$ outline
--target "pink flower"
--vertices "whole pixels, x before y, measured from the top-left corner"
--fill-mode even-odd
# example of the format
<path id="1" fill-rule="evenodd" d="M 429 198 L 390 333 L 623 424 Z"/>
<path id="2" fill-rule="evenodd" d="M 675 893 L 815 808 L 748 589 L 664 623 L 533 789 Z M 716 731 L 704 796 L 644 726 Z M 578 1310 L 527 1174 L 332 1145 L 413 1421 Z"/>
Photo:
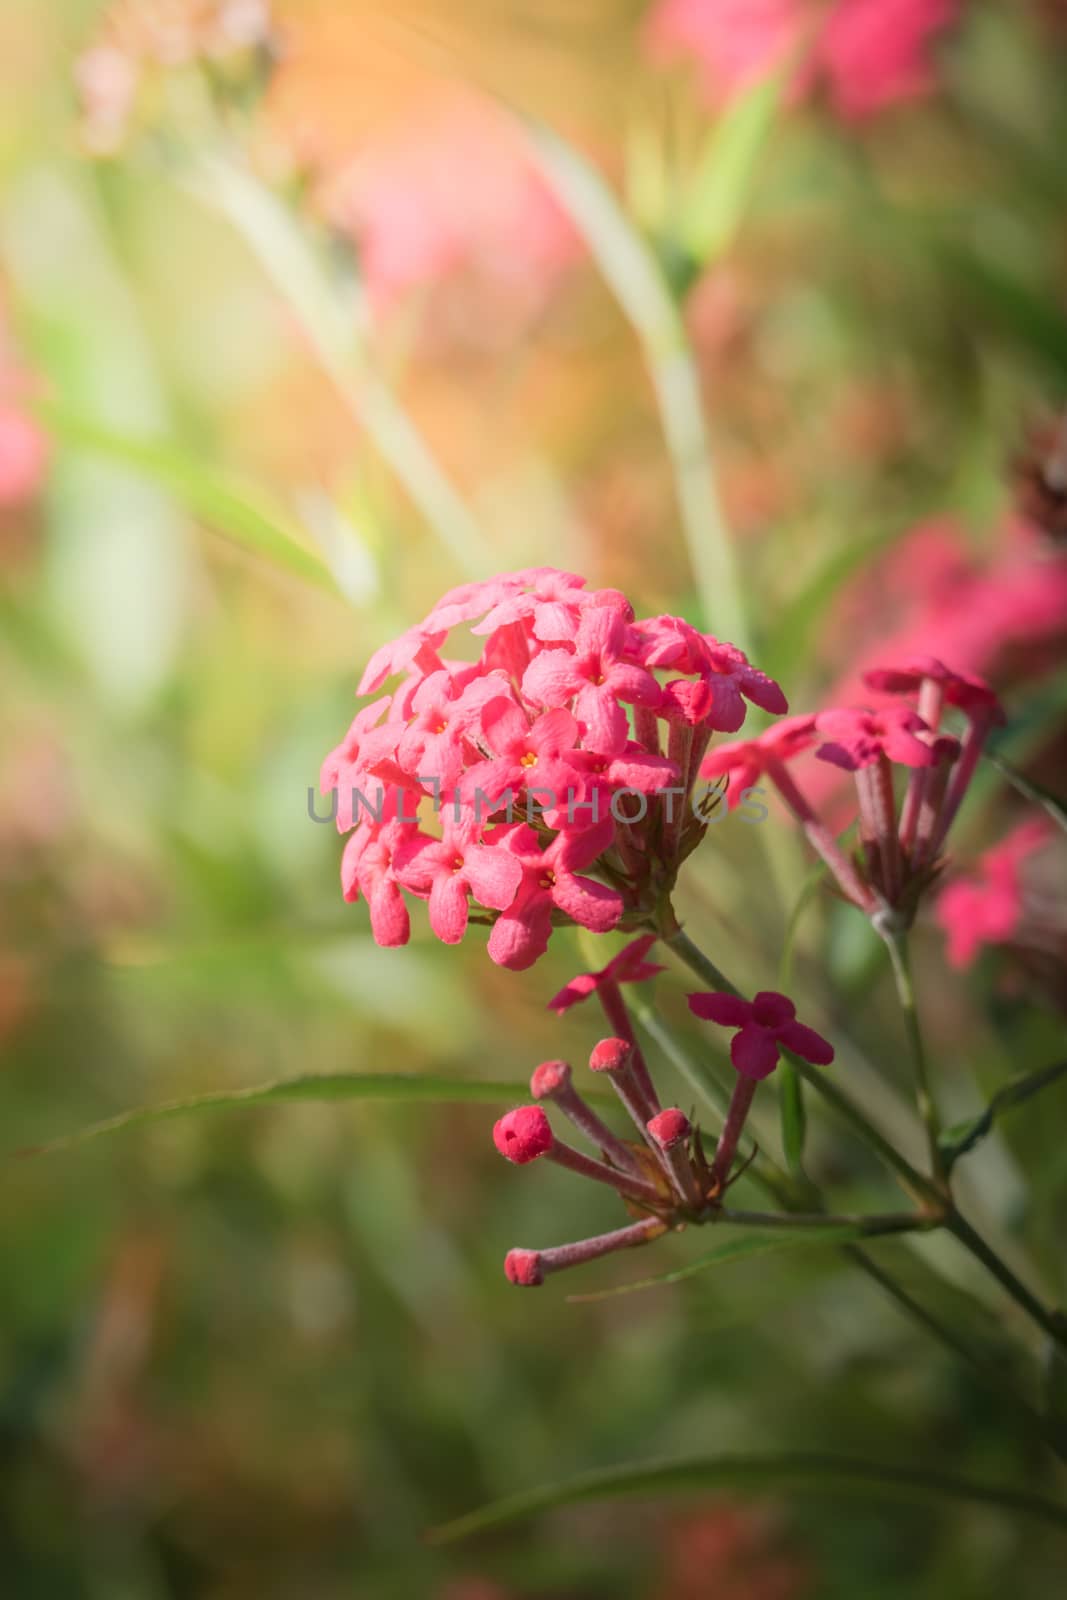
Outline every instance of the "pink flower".
<path id="1" fill-rule="evenodd" d="M 934 38 L 957 21 L 961 0 L 839 0 L 828 20 L 820 51 L 822 68 L 828 81 L 835 110 L 844 120 L 859 120 L 875 114 L 893 104 L 923 96 L 936 86 L 936 78 L 929 51 Z"/>
<path id="2" fill-rule="evenodd" d="M 467 760 L 465 741 L 478 722 L 483 708 L 502 686 L 491 678 L 476 678 L 458 690 L 451 673 L 443 669 L 423 679 L 412 696 L 410 720 L 397 745 L 397 760 L 408 776 L 435 778 L 439 795 L 451 794 Z"/>
<path id="3" fill-rule="evenodd" d="M 428 897 L 430 928 L 446 944 L 458 944 L 466 932 L 469 912 L 468 900 L 472 893 L 481 906 L 502 911 L 512 904 L 522 879 L 522 866 L 513 854 L 489 842 L 479 842 L 479 828 L 472 818 L 464 817 L 459 821 L 446 820 L 440 841 L 420 837 L 406 841 L 396 853 L 395 868 L 400 883 L 418 895 Z"/>
<path id="4" fill-rule="evenodd" d="M 691 56 L 698 62 L 704 95 L 713 105 L 733 97 L 793 58 L 791 93 L 797 99 L 825 86 L 837 116 L 848 121 L 864 119 L 891 105 L 927 94 L 936 82 L 929 51 L 937 36 L 957 20 L 961 0 L 832 0 L 825 5 L 819 0 L 661 0 L 650 18 L 648 36 L 651 52 L 662 61 Z"/>
<path id="5" fill-rule="evenodd" d="M 607 756 L 616 755 L 626 744 L 628 725 L 621 701 L 653 706 L 660 700 L 660 688 L 650 671 L 628 659 L 629 627 L 622 614 L 612 606 L 589 606 L 583 611 L 572 650 L 548 649 L 535 656 L 523 677 L 523 694 L 536 704 L 557 708 L 573 700 L 585 747 Z"/>
<path id="6" fill-rule="evenodd" d="M 746 1078 L 757 1080 L 767 1077 L 777 1065 L 781 1047 L 814 1064 L 825 1065 L 834 1060 L 833 1047 L 816 1031 L 797 1021 L 795 1007 L 787 997 L 772 991 L 761 991 L 750 1002 L 732 994 L 716 992 L 691 994 L 687 997 L 690 1009 L 697 1017 L 739 1030 L 731 1040 L 731 1059 L 738 1072 Z"/>
<path id="7" fill-rule="evenodd" d="M 970 713 L 994 715 L 1000 721 L 1003 715 L 995 692 L 985 680 L 975 675 L 952 670 L 934 656 L 922 656 L 895 666 L 870 668 L 863 672 L 863 680 L 867 687 L 881 693 L 906 695 L 918 697 L 925 682 L 935 685 L 946 703 Z"/>
<path id="8" fill-rule="evenodd" d="M 573 1006 L 584 1001 L 604 986 L 646 981 L 666 969 L 661 965 L 645 960 L 656 940 L 656 934 L 646 934 L 633 940 L 603 968 L 598 971 L 576 975 L 549 1003 L 548 1008 L 560 1016 Z"/>
<path id="9" fill-rule="evenodd" d="M 414 112 L 409 105 L 395 126 L 364 140 L 348 162 L 322 185 L 319 201 L 331 222 L 355 238 L 373 306 L 384 311 L 415 289 L 473 272 L 482 287 L 482 299 L 502 297 L 533 310 L 581 250 L 573 226 L 530 161 L 519 137 L 495 108 L 470 96 L 429 94 Z"/>
<path id="10" fill-rule="evenodd" d="M 821 713 L 816 717 L 816 730 L 828 740 L 815 751 L 818 758 L 853 772 L 873 764 L 883 755 L 890 761 L 913 767 L 932 766 L 937 758 L 932 748 L 916 735 L 928 730 L 926 723 L 915 713 L 900 707 L 891 706 L 877 712 L 858 708 L 833 710 Z"/>
<path id="11" fill-rule="evenodd" d="M 341 876 L 345 899 L 353 903 L 362 896 L 368 903 L 373 938 L 382 947 L 395 947 L 405 945 L 410 937 L 410 919 L 396 868 L 397 859 L 412 836 L 414 825 L 395 816 L 381 823 L 364 822 L 348 839 L 342 858 Z"/>
<path id="12" fill-rule="evenodd" d="M 816 742 L 814 714 L 785 718 L 754 739 L 733 742 L 713 748 L 701 764 L 699 775 L 705 782 L 728 776 L 727 805 L 740 804 L 745 791 L 755 787 L 771 766 L 782 765 L 811 748 Z"/>
<path id="13" fill-rule="evenodd" d="M 561 707 L 531 719 L 514 700 L 498 696 L 489 701 L 481 710 L 481 729 L 493 758 L 468 768 L 464 785 L 464 799 L 473 806 L 481 795 L 493 806 L 510 790 L 514 793 L 540 789 L 544 797 L 550 796 L 563 801 L 580 777 L 570 758 L 578 742 L 579 730 L 575 716 Z M 556 816 L 555 805 L 548 807 L 549 818 Z"/>
<path id="14" fill-rule="evenodd" d="M 984 945 L 1008 943 L 1021 926 L 1025 909 L 1022 878 L 1022 869 L 1026 861 L 1049 841 L 1050 828 L 1043 818 L 1024 821 L 1002 841 L 979 857 L 975 874 L 959 877 L 943 890 L 937 902 L 936 917 L 948 939 L 948 960 L 953 967 L 962 968 L 971 965 Z"/>
<path id="15" fill-rule="evenodd" d="M 559 833 L 550 845 L 542 850 L 536 832 L 524 823 L 503 831 L 503 844 L 520 862 L 524 878 L 512 905 L 495 921 L 487 947 L 492 960 L 513 970 L 522 970 L 533 964 L 546 950 L 551 931 L 553 910 L 560 910 L 571 922 L 602 934 L 613 929 L 624 911 L 620 893 L 593 879 L 579 875 L 582 869 L 591 867 L 611 842 L 614 829 L 609 819 L 581 833 Z"/>
<path id="16" fill-rule="evenodd" d="M 22 506 L 34 498 L 42 486 L 48 459 L 48 445 L 43 432 L 18 406 L 5 400 L 0 394 L 0 509 Z"/>

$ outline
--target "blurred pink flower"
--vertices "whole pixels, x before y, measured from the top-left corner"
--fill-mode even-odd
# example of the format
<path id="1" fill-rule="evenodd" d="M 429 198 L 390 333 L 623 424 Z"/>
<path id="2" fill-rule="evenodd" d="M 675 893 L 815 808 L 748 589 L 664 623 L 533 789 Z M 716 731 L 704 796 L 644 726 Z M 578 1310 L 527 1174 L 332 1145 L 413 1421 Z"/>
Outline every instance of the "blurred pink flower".
<path id="1" fill-rule="evenodd" d="M 836 113 L 845 120 L 861 120 L 892 104 L 922 96 L 934 86 L 935 76 L 929 53 L 934 37 L 957 20 L 961 0 L 838 0 L 826 7 L 809 0 L 661 0 L 649 19 L 647 36 L 652 56 L 665 61 L 691 55 L 698 62 L 704 94 L 712 104 L 722 103 L 772 72 L 791 55 L 795 60 L 791 92 L 798 98 L 824 88 Z"/>
<path id="2" fill-rule="evenodd" d="M 47 465 L 48 451 L 46 438 L 35 422 L 15 404 L 0 398 L 0 509 L 22 506 L 34 498 L 42 483 Z"/>
<path id="3" fill-rule="evenodd" d="M 1026 861 L 1049 841 L 1052 826 L 1043 818 L 1031 818 L 1020 824 L 999 843 L 980 856 L 974 873 L 956 879 L 943 890 L 937 902 L 936 916 L 947 937 L 947 951 L 950 964 L 958 968 L 971 966 L 983 946 L 1009 943 L 1022 924 L 1025 908 L 1021 871 Z"/>
<path id="4" fill-rule="evenodd" d="M 403 124 L 369 142 L 324 183 L 320 202 L 332 223 L 355 239 L 373 307 L 384 309 L 414 289 L 439 282 L 466 269 L 520 301 L 536 306 L 544 291 L 579 254 L 576 232 L 523 151 L 519 136 L 490 107 L 450 99 L 406 116 Z"/>

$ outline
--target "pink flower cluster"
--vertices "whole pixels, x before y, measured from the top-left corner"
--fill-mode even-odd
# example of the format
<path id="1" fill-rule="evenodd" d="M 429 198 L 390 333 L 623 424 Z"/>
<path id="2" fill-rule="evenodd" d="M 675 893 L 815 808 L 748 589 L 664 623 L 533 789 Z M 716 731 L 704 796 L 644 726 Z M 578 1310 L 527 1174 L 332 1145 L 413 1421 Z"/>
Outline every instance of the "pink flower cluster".
<path id="1" fill-rule="evenodd" d="M 820 1035 L 797 1020 L 794 1004 L 782 994 L 761 991 L 751 1002 L 729 993 L 693 994 L 687 998 L 696 1016 L 736 1029 L 730 1052 L 739 1077 L 712 1160 L 706 1158 L 700 1132 L 679 1107 L 662 1107 L 620 993 L 620 984 L 643 981 L 663 969 L 646 960 L 655 938 L 646 936 L 632 942 L 600 973 L 578 975 L 549 1005 L 558 1014 L 595 993 L 617 1034 L 600 1040 L 589 1057 L 590 1073 L 609 1084 L 637 1131 L 637 1141 L 621 1139 L 575 1086 L 571 1066 L 561 1059 L 541 1063 L 529 1082 L 534 1103 L 512 1109 L 496 1122 L 492 1135 L 499 1154 L 517 1166 L 543 1159 L 615 1190 L 636 1220 L 610 1232 L 545 1249 L 511 1249 L 504 1264 L 510 1282 L 527 1287 L 541 1285 L 546 1275 L 625 1249 L 646 1244 L 671 1229 L 721 1216 L 723 1195 L 745 1166 L 732 1176 L 740 1139 L 759 1081 L 773 1072 L 783 1048 L 812 1063 L 827 1064 L 835 1058 L 832 1046 Z M 566 1119 L 597 1154 L 593 1157 L 557 1138 L 545 1109 L 547 1103 Z"/>
<path id="2" fill-rule="evenodd" d="M 720 746 L 705 758 L 699 774 L 705 778 L 729 778 L 728 796 L 763 777 L 772 782 L 831 871 L 843 895 L 874 918 L 881 932 L 891 933 L 910 924 L 922 893 L 938 872 L 942 847 L 971 781 L 988 734 L 1003 716 L 994 691 L 981 679 L 952 670 L 934 657 L 921 657 L 898 667 L 870 669 L 863 677 L 869 690 L 916 701 L 916 709 L 893 702 L 880 709 L 846 708 L 786 719 L 758 738 Z M 788 763 L 812 748 L 817 758 L 853 775 L 857 796 L 860 850 L 850 859 L 788 769 Z M 962 741 L 939 730 L 945 706 L 962 713 L 968 724 Z M 909 775 L 899 806 L 893 773 L 902 767 Z"/>
<path id="3" fill-rule="evenodd" d="M 749 702 L 780 714 L 787 706 L 778 685 L 752 667 L 740 651 L 668 615 L 637 622 L 628 600 L 615 590 L 587 590 L 580 576 L 538 567 L 463 586 L 446 594 L 423 621 L 374 655 L 359 686 L 360 695 L 374 693 L 393 675 L 403 675 L 398 688 L 358 711 L 344 739 L 322 764 L 321 791 L 335 794 L 337 827 L 350 835 L 342 858 L 342 885 L 347 900 L 367 900 L 374 937 L 383 946 L 403 945 L 410 936 L 408 896 L 427 901 L 431 928 L 446 944 L 460 941 L 472 917 L 490 925 L 490 958 L 509 969 L 526 969 L 544 953 L 555 924 L 576 924 L 598 933 L 647 921 L 706 827 L 690 795 L 712 732 L 740 729 Z M 442 654 L 450 631 L 464 623 L 483 646 L 472 664 Z M 425 829 L 427 803 L 436 813 L 440 832 Z"/>
<path id="4" fill-rule="evenodd" d="M 848 121 L 864 119 L 893 104 L 922 96 L 935 85 L 935 73 L 930 57 L 931 44 L 959 18 L 960 0 L 833 0 L 826 6 L 819 0 L 661 0 L 649 19 L 648 40 L 653 55 L 663 60 L 692 56 L 699 65 L 703 90 L 711 103 L 719 104 L 792 60 L 793 64 L 793 95 L 799 98 L 824 88 L 837 115 Z"/>

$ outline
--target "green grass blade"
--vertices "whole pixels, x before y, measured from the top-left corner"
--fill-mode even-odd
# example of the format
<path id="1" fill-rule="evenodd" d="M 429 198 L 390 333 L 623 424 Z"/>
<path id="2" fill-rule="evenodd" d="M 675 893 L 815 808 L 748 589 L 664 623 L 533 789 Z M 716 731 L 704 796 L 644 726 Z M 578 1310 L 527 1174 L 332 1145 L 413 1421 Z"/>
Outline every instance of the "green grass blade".
<path id="1" fill-rule="evenodd" d="M 700 383 L 683 322 L 655 256 L 597 170 L 570 145 L 540 123 L 525 124 L 533 154 L 549 185 L 575 224 L 639 338 L 655 390 L 674 475 L 682 523 L 706 625 L 746 650 L 748 632 L 742 588 L 716 484 L 705 423 Z"/>
<path id="2" fill-rule="evenodd" d="M 38 408 L 44 422 L 62 443 L 128 468 L 144 476 L 174 496 L 191 513 L 221 535 L 307 581 L 339 594 L 338 588 L 327 566 L 272 514 L 203 465 L 179 445 L 166 440 L 142 439 L 110 428 L 51 403 L 42 403 Z"/>
<path id="3" fill-rule="evenodd" d="M 702 1457 L 679 1461 L 649 1461 L 588 1472 L 571 1479 L 508 1496 L 431 1531 L 428 1542 L 442 1545 L 575 1503 L 727 1489 L 756 1495 L 785 1492 L 898 1500 L 928 1508 L 932 1500 L 984 1506 L 1040 1521 L 1067 1533 L 1067 1506 L 1005 1486 L 980 1483 L 928 1469 L 818 1453 L 790 1452 L 774 1454 Z"/>
<path id="4" fill-rule="evenodd" d="M 781 100 L 782 74 L 776 74 L 763 78 L 733 102 L 719 118 L 708 140 L 694 180 L 687 195 L 684 214 L 680 221 L 680 241 L 691 254 L 706 265 L 723 254 L 735 238 L 751 196 L 756 168 L 777 116 Z"/>
<path id="5" fill-rule="evenodd" d="M 356 1100 L 363 1101 L 452 1104 L 504 1104 L 529 1098 L 526 1084 L 486 1080 L 456 1080 L 427 1075 L 363 1074 L 311 1075 L 240 1088 L 212 1091 L 151 1106 L 136 1108 L 90 1125 L 68 1135 L 14 1152 L 19 1158 L 67 1152 L 102 1137 L 129 1129 L 211 1109 L 235 1109 L 279 1102 Z"/>

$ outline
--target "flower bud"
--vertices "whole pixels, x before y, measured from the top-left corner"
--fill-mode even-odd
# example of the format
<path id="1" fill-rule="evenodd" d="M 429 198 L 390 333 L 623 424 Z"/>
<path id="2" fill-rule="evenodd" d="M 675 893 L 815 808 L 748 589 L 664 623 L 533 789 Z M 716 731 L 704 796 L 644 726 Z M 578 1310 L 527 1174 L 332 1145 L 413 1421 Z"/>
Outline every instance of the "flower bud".
<path id="1" fill-rule="evenodd" d="M 516 1164 L 526 1164 L 547 1153 L 553 1147 L 554 1139 L 548 1119 L 539 1106 L 523 1106 L 506 1113 L 494 1126 L 493 1137 L 497 1150 L 507 1159 Z"/>

